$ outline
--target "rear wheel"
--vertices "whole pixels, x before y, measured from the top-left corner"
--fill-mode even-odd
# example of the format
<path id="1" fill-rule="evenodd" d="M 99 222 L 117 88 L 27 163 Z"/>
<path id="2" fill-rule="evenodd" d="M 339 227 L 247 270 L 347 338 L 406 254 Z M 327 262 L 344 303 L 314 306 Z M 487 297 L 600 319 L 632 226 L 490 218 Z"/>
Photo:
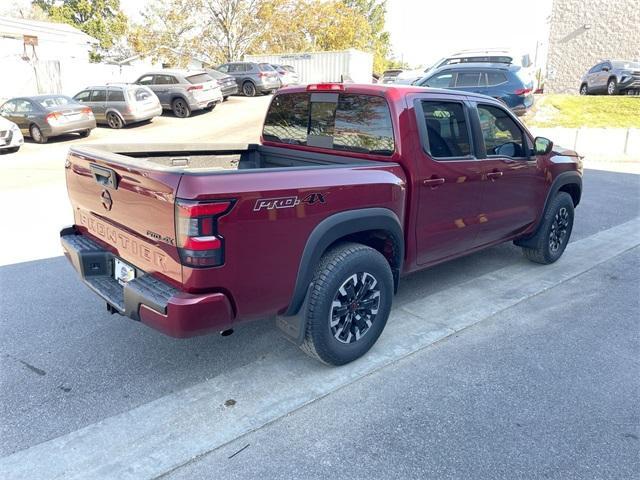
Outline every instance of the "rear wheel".
<path id="1" fill-rule="evenodd" d="M 123 127 L 124 123 L 122 120 L 120 116 L 113 112 L 111 112 L 107 114 L 107 118 L 106 118 L 108 126 L 113 129 L 119 129 Z"/>
<path id="2" fill-rule="evenodd" d="M 310 356 L 330 365 L 344 365 L 362 356 L 374 345 L 384 328 L 390 312 L 393 293 L 393 277 L 389 264 L 383 255 L 368 246 L 352 243 L 345 243 L 332 248 L 322 258 L 315 272 L 306 312 L 306 330 L 301 349 Z"/>
<path id="3" fill-rule="evenodd" d="M 612 78 L 608 81 L 607 86 L 607 94 L 610 95 L 616 95 L 618 92 L 618 87 L 617 82 L 615 78 Z"/>
<path id="4" fill-rule="evenodd" d="M 172 110 L 175 116 L 181 118 L 185 118 L 190 116 L 191 111 L 188 105 L 185 100 L 181 99 L 175 99 L 172 103 Z"/>
<path id="5" fill-rule="evenodd" d="M 574 207 L 572 198 L 567 192 L 559 192 L 552 200 L 545 213 L 543 219 L 530 247 L 523 247 L 523 254 L 530 260 L 536 263 L 545 264 L 549 264 L 558 260 L 562 255 L 569 241 L 572 230 L 574 218 Z"/>
<path id="6" fill-rule="evenodd" d="M 29 129 L 30 135 L 34 142 L 41 144 L 42 144 L 46 143 L 48 139 L 47 136 L 42 133 L 42 131 L 37 125 L 33 124 Z"/>
<path id="7" fill-rule="evenodd" d="M 242 86 L 242 91 L 245 96 L 250 97 L 254 97 L 257 93 L 255 85 L 251 82 L 247 81 Z"/>
<path id="8" fill-rule="evenodd" d="M 88 129 L 79 132 L 80 137 L 85 138 L 89 136 L 92 130 Z"/>
<path id="9" fill-rule="evenodd" d="M 588 95 L 588 87 L 586 83 L 585 83 L 581 85 L 579 93 L 581 94 L 579 95 Z"/>

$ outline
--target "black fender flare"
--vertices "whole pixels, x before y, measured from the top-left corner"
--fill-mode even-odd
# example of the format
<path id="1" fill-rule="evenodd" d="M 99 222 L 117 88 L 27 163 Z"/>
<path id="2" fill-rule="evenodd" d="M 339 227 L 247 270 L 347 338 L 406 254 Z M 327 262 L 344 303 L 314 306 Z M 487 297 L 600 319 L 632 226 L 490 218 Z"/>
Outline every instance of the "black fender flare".
<path id="1" fill-rule="evenodd" d="M 579 204 L 582 192 L 582 176 L 576 171 L 567 171 L 559 174 L 552 183 L 546 196 L 543 209 L 540 216 L 540 219 L 536 225 L 533 233 L 525 238 L 518 239 L 514 242 L 519 246 L 525 246 L 523 247 L 533 246 L 531 240 L 535 238 L 550 201 L 560 190 L 564 186 L 572 184 L 577 185 L 578 189 L 578 197 L 575 201 L 575 207 Z"/>
<path id="2" fill-rule="evenodd" d="M 302 254 L 298 270 L 295 287 L 288 307 L 285 313 L 277 316 L 277 326 L 291 338 L 296 343 L 302 343 L 304 332 L 304 313 L 303 304 L 306 303 L 311 284 L 314 271 L 320 259 L 330 245 L 340 239 L 350 235 L 373 230 L 382 230 L 386 232 L 393 238 L 395 247 L 393 272 L 396 289 L 404 257 L 404 236 L 400 220 L 392 210 L 385 208 L 367 208 L 336 213 L 322 220 L 313 230 L 309 236 Z"/>

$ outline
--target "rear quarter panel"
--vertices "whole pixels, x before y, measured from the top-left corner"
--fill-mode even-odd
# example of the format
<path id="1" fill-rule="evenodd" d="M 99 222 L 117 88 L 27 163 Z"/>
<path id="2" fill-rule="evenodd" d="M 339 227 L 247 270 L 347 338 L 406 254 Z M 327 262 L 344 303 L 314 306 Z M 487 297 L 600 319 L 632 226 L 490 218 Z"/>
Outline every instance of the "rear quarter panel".
<path id="1" fill-rule="evenodd" d="M 310 233 L 322 220 L 335 213 L 369 207 L 379 207 L 391 209 L 402 222 L 405 206 L 406 184 L 402 168 L 398 164 L 380 164 L 373 166 L 355 166 L 316 168 L 282 171 L 251 172 L 226 175 L 184 175 L 180 184 L 178 198 L 200 200 L 234 198 L 236 202 L 231 212 L 218 220 L 219 233 L 225 240 L 225 265 L 211 269 L 197 269 L 183 268 L 184 289 L 190 292 L 211 291 L 223 291 L 233 299 L 237 319 L 246 320 L 266 317 L 284 311 L 291 299 L 303 250 Z M 290 199 L 291 206 L 269 209 L 267 200 Z"/>

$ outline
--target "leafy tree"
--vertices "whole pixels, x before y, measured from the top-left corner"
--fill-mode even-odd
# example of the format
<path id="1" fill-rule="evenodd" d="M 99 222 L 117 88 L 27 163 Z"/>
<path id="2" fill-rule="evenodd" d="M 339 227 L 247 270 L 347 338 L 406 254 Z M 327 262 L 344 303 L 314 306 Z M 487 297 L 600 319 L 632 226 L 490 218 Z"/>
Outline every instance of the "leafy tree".
<path id="1" fill-rule="evenodd" d="M 390 40 L 390 35 L 385 29 L 386 7 L 386 0 L 341 0 L 344 5 L 351 10 L 359 14 L 367 20 L 369 29 L 358 31 L 362 37 L 359 42 L 365 45 L 364 49 L 374 54 L 374 72 L 381 73 L 389 66 L 389 58 L 391 53 Z"/>
<path id="2" fill-rule="evenodd" d="M 73 25 L 85 33 L 99 40 L 99 47 L 91 55 L 91 61 L 100 61 L 104 55 L 127 31 L 127 18 L 120 8 L 120 0 L 33 0 L 33 5 L 40 8 L 49 16 L 50 20 Z"/>

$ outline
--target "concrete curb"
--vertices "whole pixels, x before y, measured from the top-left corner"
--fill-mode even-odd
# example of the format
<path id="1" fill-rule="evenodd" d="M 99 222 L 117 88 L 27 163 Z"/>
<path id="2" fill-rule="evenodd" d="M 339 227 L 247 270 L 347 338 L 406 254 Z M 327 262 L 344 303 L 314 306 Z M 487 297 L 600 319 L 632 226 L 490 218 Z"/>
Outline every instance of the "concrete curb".
<path id="1" fill-rule="evenodd" d="M 555 127 L 551 128 L 529 127 L 534 135 L 547 137 L 560 146 L 574 150 L 588 159 L 599 160 L 632 161 L 640 163 L 640 128 L 573 128 Z"/>
<path id="2" fill-rule="evenodd" d="M 570 244 L 563 258 L 555 264 L 543 267 L 522 261 L 393 309 L 389 323 L 379 341 L 365 357 L 343 368 L 327 368 L 292 349 L 276 351 L 237 370 L 153 401 L 70 433 L 0 459 L 0 471 L 5 480 L 16 479 L 154 479 L 249 432 L 276 420 L 328 394 L 457 332 L 483 321 L 531 297 L 570 280 L 640 244 L 640 217 Z M 233 407 L 225 407 L 225 400 L 231 398 L 237 400 Z"/>

